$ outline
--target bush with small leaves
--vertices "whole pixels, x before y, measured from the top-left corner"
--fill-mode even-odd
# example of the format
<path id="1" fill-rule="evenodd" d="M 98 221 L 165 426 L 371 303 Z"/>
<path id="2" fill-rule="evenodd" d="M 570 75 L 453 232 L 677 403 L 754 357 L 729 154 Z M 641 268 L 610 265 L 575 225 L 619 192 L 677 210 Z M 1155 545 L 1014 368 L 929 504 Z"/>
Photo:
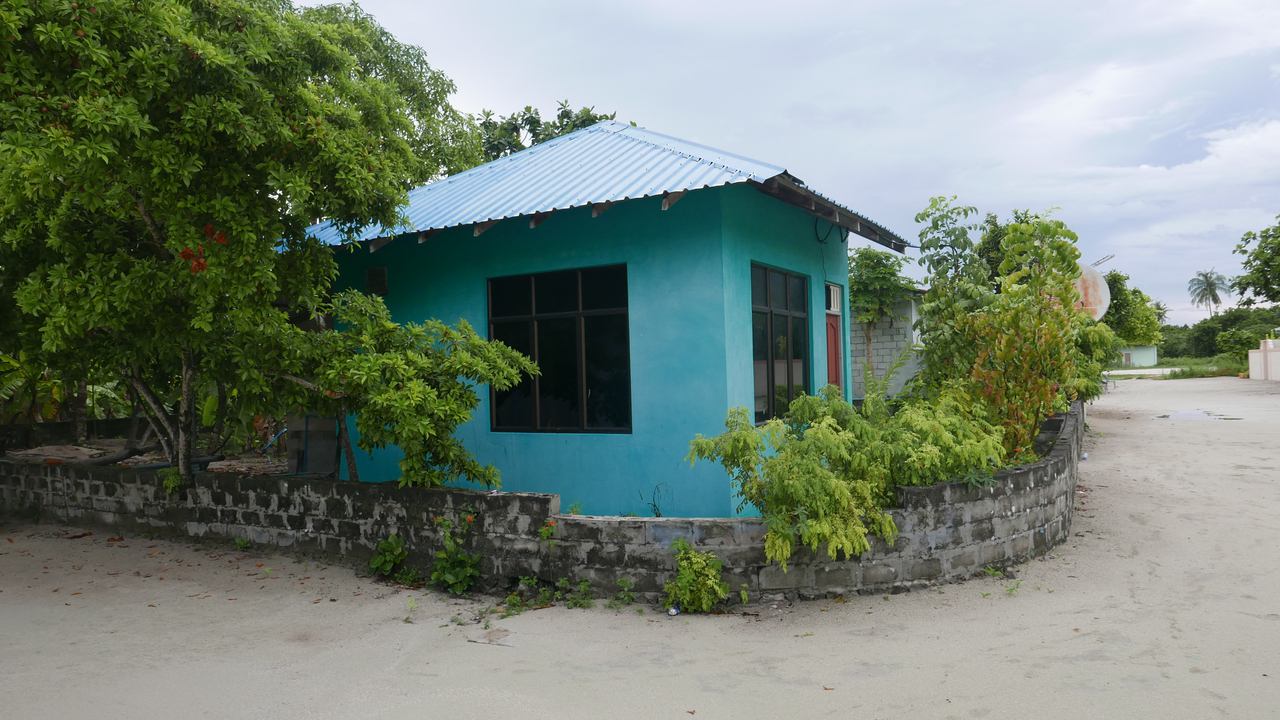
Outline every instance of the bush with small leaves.
<path id="1" fill-rule="evenodd" d="M 729 596 L 728 586 L 721 577 L 722 561 L 711 552 L 696 551 L 685 539 L 678 539 L 672 546 L 675 552 L 676 576 L 665 584 L 666 605 L 690 613 L 710 612 L 715 606 Z"/>

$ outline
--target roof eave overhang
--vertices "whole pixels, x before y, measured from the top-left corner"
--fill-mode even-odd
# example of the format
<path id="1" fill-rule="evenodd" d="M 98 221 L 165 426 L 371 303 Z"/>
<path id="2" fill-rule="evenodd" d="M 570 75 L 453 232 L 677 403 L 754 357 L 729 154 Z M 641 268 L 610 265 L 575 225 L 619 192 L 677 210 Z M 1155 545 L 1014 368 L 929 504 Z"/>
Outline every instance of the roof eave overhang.
<path id="1" fill-rule="evenodd" d="M 833 224 L 899 253 L 905 253 L 906 242 L 899 236 L 878 224 L 813 192 L 788 174 L 783 173 L 760 182 L 750 181 L 758 190 L 777 199 L 802 209 Z"/>

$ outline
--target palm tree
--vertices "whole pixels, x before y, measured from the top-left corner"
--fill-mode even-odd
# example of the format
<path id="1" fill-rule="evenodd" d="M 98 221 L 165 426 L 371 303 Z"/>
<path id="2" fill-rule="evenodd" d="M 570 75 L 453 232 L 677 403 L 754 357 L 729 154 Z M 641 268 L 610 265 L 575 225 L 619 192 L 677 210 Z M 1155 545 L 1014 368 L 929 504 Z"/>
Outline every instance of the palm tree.
<path id="1" fill-rule="evenodd" d="M 1216 314 L 1216 307 L 1222 303 L 1222 296 L 1229 294 L 1227 289 L 1228 279 L 1213 269 L 1206 271 L 1198 271 L 1188 284 L 1188 291 L 1194 304 L 1198 306 L 1204 306 L 1210 309 L 1211 316 Z"/>
<path id="2" fill-rule="evenodd" d="M 1159 323 L 1164 324 L 1168 316 L 1169 310 L 1166 304 L 1161 301 L 1154 301 L 1151 306 L 1155 313 Z"/>

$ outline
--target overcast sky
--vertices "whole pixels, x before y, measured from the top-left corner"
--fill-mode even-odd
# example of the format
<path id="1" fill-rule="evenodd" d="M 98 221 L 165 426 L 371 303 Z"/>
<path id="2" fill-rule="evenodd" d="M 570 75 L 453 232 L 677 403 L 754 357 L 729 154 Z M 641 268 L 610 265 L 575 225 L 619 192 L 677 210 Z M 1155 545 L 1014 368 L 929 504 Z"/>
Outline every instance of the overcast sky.
<path id="1" fill-rule="evenodd" d="M 932 194 L 954 194 L 985 212 L 1053 208 L 1079 235 L 1085 260 L 1116 254 L 1106 266 L 1130 273 L 1134 283 L 1172 308 L 1171 321 L 1192 322 L 1207 314 L 1191 306 L 1185 285 L 1195 270 L 1214 268 L 1230 276 L 1240 271 L 1232 249 L 1244 231 L 1271 225 L 1280 205 L 1280 0 L 1181 2 L 897 2 L 763 3 L 693 0 L 641 2 L 427 3 L 408 0 L 363 0 L 364 7 L 403 40 L 420 45 L 459 86 L 455 104 L 467 112 L 488 108 L 505 114 L 530 103 L 549 113 L 560 98 L 618 113 L 619 120 L 785 166 L 793 175 L 913 241 L 918 229 L 912 218 Z"/>

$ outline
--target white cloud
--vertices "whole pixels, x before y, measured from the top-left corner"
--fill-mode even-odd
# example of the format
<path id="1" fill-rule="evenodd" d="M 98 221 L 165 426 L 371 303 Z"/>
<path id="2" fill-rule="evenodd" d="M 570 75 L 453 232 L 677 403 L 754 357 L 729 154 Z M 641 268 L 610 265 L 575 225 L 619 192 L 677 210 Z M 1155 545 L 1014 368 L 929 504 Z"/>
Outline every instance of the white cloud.
<path id="1" fill-rule="evenodd" d="M 597 106 L 648 127 L 784 165 L 814 186 L 913 238 L 912 216 L 933 194 L 954 193 L 985 210 L 1054 207 L 1079 232 L 1085 257 L 1116 253 L 1114 264 L 1151 295 L 1186 313 L 1186 279 L 1199 269 L 1239 272 L 1231 249 L 1242 232 L 1268 224 L 1280 208 L 1280 96 L 1268 80 L 1280 78 L 1280 4 L 1272 0 L 1217 0 L 1049 3 L 940 3 L 924 0 L 877 4 L 814 1 L 797 8 L 737 1 L 602 3 L 585 0 L 551 0 L 532 12 L 522 3 L 423 4 L 412 0 L 364 0 L 361 4 L 403 39 L 426 46 L 434 63 L 456 80 L 463 109 L 509 111 L 531 103 L 549 110 L 561 98 Z"/>

